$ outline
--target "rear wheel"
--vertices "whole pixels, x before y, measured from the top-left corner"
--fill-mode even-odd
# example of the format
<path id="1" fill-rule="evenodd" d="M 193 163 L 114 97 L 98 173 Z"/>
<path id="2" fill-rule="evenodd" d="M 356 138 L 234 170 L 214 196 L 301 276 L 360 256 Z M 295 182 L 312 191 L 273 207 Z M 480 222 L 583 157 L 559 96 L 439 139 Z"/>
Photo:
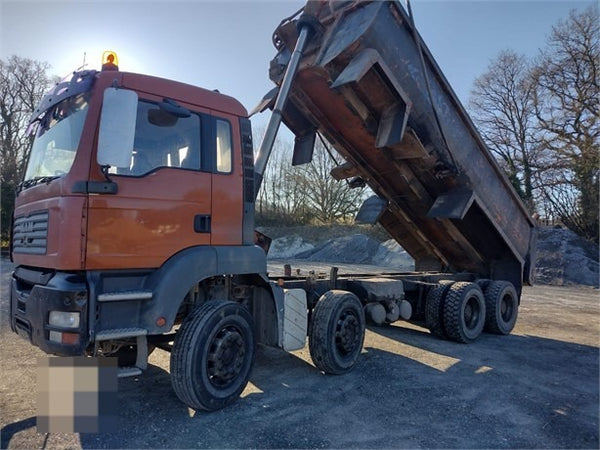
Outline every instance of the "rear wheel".
<path id="1" fill-rule="evenodd" d="M 441 338 L 445 338 L 446 334 L 444 330 L 443 323 L 444 299 L 451 285 L 452 284 L 444 284 L 446 285 L 441 285 L 430 290 L 426 299 L 426 315 L 425 320 L 427 328 L 430 330 L 431 334 Z"/>
<path id="2" fill-rule="evenodd" d="M 480 335 L 483 329 L 485 321 L 485 302 L 483 294 L 479 286 L 475 283 L 463 282 L 458 282 L 451 285 L 444 301 L 444 327 L 448 338 L 457 342 L 466 343 L 473 341 Z"/>
<path id="3" fill-rule="evenodd" d="M 247 384 L 254 359 L 255 347 L 252 317 L 245 307 L 235 302 L 215 300 L 204 304 L 188 316 L 183 323 L 176 337 L 171 356 L 171 376 L 173 388 L 179 399 L 192 408 L 211 411 L 223 408 L 236 400 Z"/>
<path id="4" fill-rule="evenodd" d="M 340 374 L 350 371 L 354 366 L 361 352 L 365 333 L 365 320 L 363 308 L 359 299 L 353 293 L 337 290 L 331 290 L 322 295 L 313 310 L 309 335 L 309 350 L 315 366 L 323 372 L 331 374 Z"/>
<path id="5" fill-rule="evenodd" d="M 518 312 L 518 297 L 513 284 L 507 281 L 491 281 L 485 291 L 486 313 L 485 330 L 492 333 L 506 335 L 512 331 L 516 323 Z"/>

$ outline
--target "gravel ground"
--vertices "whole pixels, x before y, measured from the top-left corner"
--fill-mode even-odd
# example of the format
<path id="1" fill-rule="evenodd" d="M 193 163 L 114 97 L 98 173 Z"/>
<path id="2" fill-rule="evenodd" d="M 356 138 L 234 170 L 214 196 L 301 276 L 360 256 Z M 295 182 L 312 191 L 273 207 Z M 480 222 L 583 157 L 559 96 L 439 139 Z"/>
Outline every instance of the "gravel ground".
<path id="1" fill-rule="evenodd" d="M 312 366 L 307 348 L 291 354 L 272 348 L 260 348 L 251 380 L 240 401 L 230 407 L 214 413 L 193 412 L 177 400 L 169 383 L 169 354 L 159 349 L 151 355 L 149 369 L 140 377 L 119 380 L 119 428 L 108 434 L 37 434 L 35 424 L 36 358 L 44 354 L 11 332 L 6 322 L 10 264 L 2 259 L 1 300 L 1 395 L 0 399 L 2 448 L 446 448 L 599 448 L 599 386 L 600 306 L 598 290 L 581 287 L 533 287 L 524 290 L 519 320 L 513 334 L 505 337 L 483 335 L 476 343 L 466 346 L 433 338 L 423 327 L 405 323 L 368 329 L 362 356 L 354 370 L 344 376 L 324 376 Z"/>

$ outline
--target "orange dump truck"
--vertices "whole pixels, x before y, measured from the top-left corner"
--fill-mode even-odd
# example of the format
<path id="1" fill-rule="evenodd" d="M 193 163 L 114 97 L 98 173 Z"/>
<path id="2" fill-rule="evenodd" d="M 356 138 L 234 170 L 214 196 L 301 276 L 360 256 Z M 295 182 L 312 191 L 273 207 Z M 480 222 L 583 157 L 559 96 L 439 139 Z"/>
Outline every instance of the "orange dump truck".
<path id="1" fill-rule="evenodd" d="M 379 325 L 401 319 L 424 322 L 435 335 L 462 343 L 474 341 L 484 329 L 499 334 L 509 334 L 515 324 L 522 284 L 530 281 L 535 238 L 532 221 L 496 165 L 398 2 L 318 2 L 308 2 L 303 15 L 283 22 L 274 35 L 278 54 L 270 66 L 277 89 L 262 105 L 274 111 L 256 162 L 248 113 L 237 100 L 219 93 L 155 77 L 118 71 L 115 55 L 106 56 L 103 71 L 80 71 L 48 93 L 30 118 L 34 138 L 27 170 L 16 199 L 11 256 L 16 265 L 12 280 L 9 317 L 12 329 L 48 354 L 119 357 L 120 376 L 137 375 L 146 368 L 148 354 L 157 347 L 171 352 L 171 376 L 175 394 L 191 408 L 215 410 L 234 402 L 247 384 L 257 343 L 295 350 L 308 343 L 314 364 L 322 372 L 340 374 L 352 369 L 361 353 L 367 319 Z M 374 275 L 341 275 L 333 268 L 329 278 L 284 277 L 273 281 L 267 274 L 265 246 L 254 232 L 255 196 L 281 119 L 296 133 L 295 163 L 309 162 L 316 133 L 322 134 L 347 160 L 332 175 L 370 185 L 378 196 L 368 202 L 361 215 L 379 221 L 415 258 L 418 272 Z"/>

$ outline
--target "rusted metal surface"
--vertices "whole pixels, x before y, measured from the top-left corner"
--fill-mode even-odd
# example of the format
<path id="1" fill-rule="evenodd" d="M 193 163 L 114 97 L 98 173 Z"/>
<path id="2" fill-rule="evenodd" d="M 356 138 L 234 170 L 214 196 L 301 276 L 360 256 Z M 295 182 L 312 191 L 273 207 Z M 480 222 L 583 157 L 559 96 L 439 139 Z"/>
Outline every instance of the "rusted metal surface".
<path id="1" fill-rule="evenodd" d="M 378 219 L 391 235 L 415 258 L 417 270 L 445 270 L 473 272 L 483 277 L 511 280 L 520 290 L 523 281 L 529 282 L 534 250 L 534 224 L 510 184 L 497 165 L 430 53 L 412 28 L 410 19 L 398 1 L 323 2 L 309 1 L 304 12 L 315 17 L 319 30 L 306 46 L 282 119 L 297 136 L 305 136 L 317 129 L 347 161 L 345 167 L 334 172 L 336 178 L 360 176 L 388 206 Z M 297 22 L 293 20 L 279 26 L 275 33 L 279 53 L 272 61 L 270 75 L 275 84 L 280 84 L 286 59 L 297 38 Z"/>

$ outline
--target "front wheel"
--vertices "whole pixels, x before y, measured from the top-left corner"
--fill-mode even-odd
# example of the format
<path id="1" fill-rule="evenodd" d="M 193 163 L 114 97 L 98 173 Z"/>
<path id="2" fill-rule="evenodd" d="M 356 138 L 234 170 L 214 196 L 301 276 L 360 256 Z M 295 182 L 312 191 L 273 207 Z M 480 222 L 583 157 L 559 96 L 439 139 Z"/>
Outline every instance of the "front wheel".
<path id="1" fill-rule="evenodd" d="M 355 295 L 347 291 L 331 290 L 322 295 L 313 310 L 309 335 L 309 350 L 315 366 L 323 372 L 331 374 L 340 374 L 350 371 L 354 366 L 361 352 L 365 334 L 365 317 L 361 302 Z"/>
<path id="2" fill-rule="evenodd" d="M 239 396 L 247 384 L 254 360 L 255 348 L 252 317 L 246 308 L 239 304 L 231 301 L 214 300 L 206 303 L 191 313 L 182 324 L 174 343 L 170 362 L 172 386 L 179 399 L 192 408 L 212 411 L 220 409 L 234 402 Z"/>

